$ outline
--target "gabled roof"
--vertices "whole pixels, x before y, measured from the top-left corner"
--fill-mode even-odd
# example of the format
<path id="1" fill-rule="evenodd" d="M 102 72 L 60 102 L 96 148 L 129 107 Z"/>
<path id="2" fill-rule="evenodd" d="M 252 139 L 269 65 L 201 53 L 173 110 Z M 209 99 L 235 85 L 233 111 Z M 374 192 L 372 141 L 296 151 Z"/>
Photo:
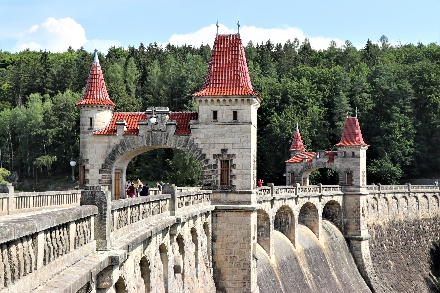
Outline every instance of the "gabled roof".
<path id="1" fill-rule="evenodd" d="M 287 163 L 301 163 L 303 162 L 303 158 L 305 157 L 307 158 L 306 162 L 312 162 L 313 157 L 317 156 L 316 155 L 316 152 L 303 152 L 301 153 L 296 155 L 285 161 Z M 329 163 L 334 162 L 334 157 L 337 156 L 337 152 L 335 151 L 325 151 L 324 155 L 328 157 L 327 163 L 328 162 Z"/>
<path id="2" fill-rule="evenodd" d="M 110 98 L 107 91 L 101 68 L 97 54 L 96 49 L 95 52 L 94 62 L 92 65 L 89 75 L 85 91 L 80 101 L 75 106 L 84 105 L 102 105 L 114 107 L 116 106 Z"/>
<path id="3" fill-rule="evenodd" d="M 347 117 L 345 122 L 343 131 L 341 139 L 341 141 L 337 144 L 334 146 L 368 146 L 363 140 L 363 139 L 361 131 L 358 121 L 359 120 L 355 117 Z"/>
<path id="4" fill-rule="evenodd" d="M 305 148 L 303 144 L 301 136 L 299 130 L 299 129 L 297 126 L 291 146 L 289 150 L 292 151 L 305 151 Z"/>
<path id="5" fill-rule="evenodd" d="M 138 122 L 141 120 L 147 120 L 148 118 L 145 112 L 114 112 L 109 125 L 105 129 L 99 130 L 94 132 L 95 135 L 116 135 L 117 131 L 116 124 L 117 121 L 126 120 L 126 129 L 123 134 L 130 134 L 135 135 L 139 134 L 139 129 Z M 190 120 L 198 120 L 198 112 L 169 112 L 169 120 L 176 120 L 177 124 L 176 132 L 175 130 L 174 135 L 185 135 L 190 134 L 190 129 L 189 124 Z"/>
<path id="6" fill-rule="evenodd" d="M 233 34 L 231 35 L 217 35 L 215 40 L 207 74 L 205 80 L 204 84 L 201 90 L 193 94 L 193 96 L 257 96 L 261 101 L 261 98 L 259 94 L 253 90 L 249 74 L 243 45 L 239 34 Z"/>

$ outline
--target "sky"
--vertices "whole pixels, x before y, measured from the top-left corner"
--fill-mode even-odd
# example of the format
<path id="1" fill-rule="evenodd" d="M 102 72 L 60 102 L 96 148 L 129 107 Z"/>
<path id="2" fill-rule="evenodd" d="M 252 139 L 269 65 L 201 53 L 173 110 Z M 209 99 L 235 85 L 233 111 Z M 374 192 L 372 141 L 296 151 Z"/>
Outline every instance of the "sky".
<path id="1" fill-rule="evenodd" d="M 307 37 L 314 49 L 326 49 L 332 39 L 341 47 L 347 40 L 360 49 L 365 45 L 368 39 L 377 42 L 384 34 L 393 45 L 412 43 L 440 43 L 440 0 L 375 0 L 361 1 L 357 0 L 269 1 L 255 0 L 251 1 L 171 0 L 0 0 L 0 51 L 17 52 L 28 48 L 32 50 L 47 50 L 53 52 L 65 52 L 70 45 L 74 50 L 83 47 L 90 52 L 96 48 L 105 54 L 110 46 L 137 47 L 142 43 L 146 45 L 151 43 L 200 46 L 202 43 L 212 45 L 216 34 L 216 22 L 219 22 L 219 34 L 237 33 L 237 21 L 240 21 L 240 35 L 245 45 L 251 40 L 254 44 L 270 40 L 274 43 L 281 43 L 298 38 L 301 42 Z"/>

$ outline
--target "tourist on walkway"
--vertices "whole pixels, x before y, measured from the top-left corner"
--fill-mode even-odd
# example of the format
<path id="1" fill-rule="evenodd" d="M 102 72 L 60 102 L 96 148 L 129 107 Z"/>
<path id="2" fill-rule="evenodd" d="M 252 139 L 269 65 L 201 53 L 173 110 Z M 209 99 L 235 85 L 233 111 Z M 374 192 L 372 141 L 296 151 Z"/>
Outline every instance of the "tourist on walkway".
<path id="1" fill-rule="evenodd" d="M 156 187 L 158 188 L 159 192 L 160 195 L 162 192 L 162 185 L 158 182 L 156 182 Z"/>
<path id="2" fill-rule="evenodd" d="M 149 187 L 147 182 L 142 188 L 142 190 L 140 192 L 140 196 L 148 196 L 149 194 Z"/>
<path id="3" fill-rule="evenodd" d="M 132 183 L 127 190 L 127 194 L 130 198 L 134 198 L 136 193 L 136 190 L 134 186 L 134 183 Z"/>
<path id="4" fill-rule="evenodd" d="M 259 179 L 257 183 L 258 187 L 262 187 L 264 182 L 262 179 Z"/>

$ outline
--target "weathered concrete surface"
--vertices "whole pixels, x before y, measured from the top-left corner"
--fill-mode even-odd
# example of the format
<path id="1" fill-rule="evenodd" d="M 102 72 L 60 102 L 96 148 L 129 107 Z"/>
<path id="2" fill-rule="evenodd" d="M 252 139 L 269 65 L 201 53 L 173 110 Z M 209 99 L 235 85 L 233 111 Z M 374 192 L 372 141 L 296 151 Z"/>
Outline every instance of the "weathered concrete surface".
<path id="1" fill-rule="evenodd" d="M 274 260 L 271 262 L 264 250 L 260 246 L 257 250 L 257 255 L 258 283 L 261 293 L 299 292 L 370 292 L 370 291 L 357 269 L 343 236 L 339 230 L 327 220 L 322 221 L 323 229 L 320 240 L 318 240 L 315 234 L 308 228 L 303 225 L 299 225 L 298 245 L 295 249 L 288 238 L 278 231 L 274 231 Z"/>
<path id="2" fill-rule="evenodd" d="M 390 221 L 383 223 L 378 222 L 369 224 L 370 244 L 370 252 L 373 264 L 380 286 L 373 289 L 377 292 L 436 292 L 434 286 L 434 281 L 430 274 L 431 257 L 430 252 L 433 247 L 433 242 L 440 238 L 440 216 L 421 219 L 415 218 L 402 220 Z"/>

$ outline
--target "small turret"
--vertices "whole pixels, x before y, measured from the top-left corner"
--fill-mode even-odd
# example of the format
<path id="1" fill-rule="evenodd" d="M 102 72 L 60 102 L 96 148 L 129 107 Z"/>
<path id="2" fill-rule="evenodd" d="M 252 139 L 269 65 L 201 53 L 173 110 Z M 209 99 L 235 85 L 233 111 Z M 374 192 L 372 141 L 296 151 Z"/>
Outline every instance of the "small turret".
<path id="1" fill-rule="evenodd" d="M 85 91 L 80 101 L 76 105 L 80 110 L 80 122 L 81 132 L 89 133 L 105 127 L 111 121 L 112 112 L 116 105 L 111 100 L 108 94 L 98 57 L 97 50 L 95 50 L 94 61 L 91 68 Z"/>
<path id="2" fill-rule="evenodd" d="M 296 155 L 301 153 L 305 151 L 306 150 L 303 143 L 299 130 L 298 123 L 297 124 L 297 125 L 293 140 L 291 146 L 289 150 L 292 158 Z"/>

